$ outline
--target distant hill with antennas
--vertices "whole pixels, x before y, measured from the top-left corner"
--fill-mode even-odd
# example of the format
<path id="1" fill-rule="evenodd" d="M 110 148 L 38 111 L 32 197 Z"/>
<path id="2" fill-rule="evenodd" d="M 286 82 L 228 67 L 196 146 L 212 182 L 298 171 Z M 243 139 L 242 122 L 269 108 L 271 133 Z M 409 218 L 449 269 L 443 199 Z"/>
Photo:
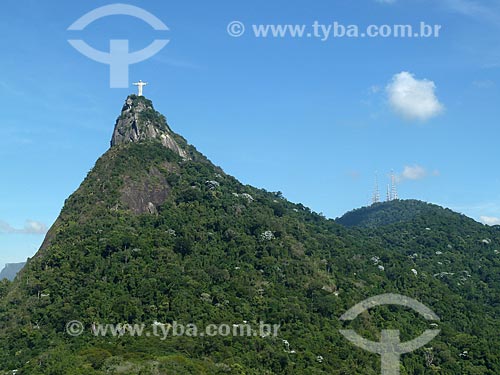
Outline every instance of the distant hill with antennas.
<path id="1" fill-rule="evenodd" d="M 465 216 L 457 213 L 452 210 L 428 203 L 416 200 L 392 200 L 392 201 L 380 203 L 375 203 L 370 206 L 364 207 L 348 212 L 341 217 L 336 219 L 336 222 L 347 227 L 375 228 L 392 224 L 412 221 L 416 220 L 420 217 L 432 216 L 450 218 L 462 217 L 468 220 L 473 220 Z"/>

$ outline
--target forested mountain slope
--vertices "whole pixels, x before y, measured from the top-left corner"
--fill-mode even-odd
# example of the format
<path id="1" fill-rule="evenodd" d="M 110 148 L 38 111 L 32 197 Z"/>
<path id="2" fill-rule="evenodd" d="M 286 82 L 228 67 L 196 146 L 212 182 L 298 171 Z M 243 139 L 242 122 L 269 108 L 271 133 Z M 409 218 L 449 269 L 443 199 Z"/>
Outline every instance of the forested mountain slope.
<path id="1" fill-rule="evenodd" d="M 0 285 L 0 370 L 6 374 L 15 369 L 21 374 L 380 374 L 380 357 L 353 346 L 338 331 L 348 325 L 368 339 L 379 340 L 381 328 L 401 329 L 403 341 L 419 336 L 430 323 L 409 309 L 388 306 L 371 309 L 349 324 L 339 321 L 341 314 L 365 298 L 384 293 L 399 293 L 419 300 L 440 316 L 441 334 L 427 346 L 402 357 L 401 374 L 500 374 L 499 302 L 500 232 L 447 210 L 418 203 L 420 213 L 391 224 L 349 228 L 321 216 L 274 193 L 244 185 L 213 164 L 167 125 L 164 117 L 154 110 L 149 100 L 130 95 L 115 126 L 111 147 L 99 160 L 78 189 L 69 198 L 38 253 L 27 264 L 12 284 L 4 280 Z M 95 337 L 90 328 L 97 323 L 192 323 L 201 328 L 209 324 L 239 324 L 246 322 L 257 325 L 261 322 L 281 325 L 277 335 L 193 337 L 172 335 L 163 340 L 152 336 Z M 393 210 L 405 211 L 405 201 L 377 206 L 380 217 L 391 216 Z M 84 323 L 85 331 L 78 337 L 67 335 L 66 324 L 74 319 Z"/>

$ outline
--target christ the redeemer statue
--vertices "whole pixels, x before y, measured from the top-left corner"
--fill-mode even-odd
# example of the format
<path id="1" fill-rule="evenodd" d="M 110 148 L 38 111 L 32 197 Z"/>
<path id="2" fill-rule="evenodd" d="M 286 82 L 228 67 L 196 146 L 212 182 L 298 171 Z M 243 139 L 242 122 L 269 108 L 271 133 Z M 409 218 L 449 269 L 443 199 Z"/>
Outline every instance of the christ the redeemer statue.
<path id="1" fill-rule="evenodd" d="M 133 85 L 138 86 L 138 96 L 143 96 L 143 87 L 147 85 L 149 83 L 145 82 L 142 82 L 142 80 L 139 80 L 139 82 L 133 83 Z"/>

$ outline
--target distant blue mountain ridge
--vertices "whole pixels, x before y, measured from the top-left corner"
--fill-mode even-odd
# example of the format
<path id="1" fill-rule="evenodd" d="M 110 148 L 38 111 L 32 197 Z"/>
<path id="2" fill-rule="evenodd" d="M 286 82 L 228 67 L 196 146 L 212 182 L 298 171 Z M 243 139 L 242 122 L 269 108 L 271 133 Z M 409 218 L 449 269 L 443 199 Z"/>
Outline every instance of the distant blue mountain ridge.
<path id="1" fill-rule="evenodd" d="M 5 278 L 11 281 L 14 279 L 17 274 L 24 266 L 26 262 L 23 262 L 19 263 L 7 263 L 3 269 L 0 273 L 0 280 L 4 279 Z"/>

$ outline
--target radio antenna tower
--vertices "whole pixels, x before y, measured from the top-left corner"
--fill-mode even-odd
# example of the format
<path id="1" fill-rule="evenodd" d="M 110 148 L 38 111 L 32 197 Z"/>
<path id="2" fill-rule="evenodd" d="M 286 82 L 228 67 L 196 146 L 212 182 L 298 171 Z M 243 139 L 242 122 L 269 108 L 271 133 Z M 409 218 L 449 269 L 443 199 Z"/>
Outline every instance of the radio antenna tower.
<path id="1" fill-rule="evenodd" d="M 380 195 L 378 181 L 378 174 L 376 171 L 375 176 L 375 182 L 374 191 L 372 199 L 372 204 L 375 204 L 380 202 Z"/>
<path id="2" fill-rule="evenodd" d="M 391 187 L 390 200 L 399 200 L 398 195 L 396 183 L 396 178 L 394 172 L 395 171 L 391 171 Z"/>
<path id="3" fill-rule="evenodd" d="M 387 187 L 387 191 L 386 200 L 387 202 L 391 201 L 391 193 L 390 186 L 388 183 Z"/>

